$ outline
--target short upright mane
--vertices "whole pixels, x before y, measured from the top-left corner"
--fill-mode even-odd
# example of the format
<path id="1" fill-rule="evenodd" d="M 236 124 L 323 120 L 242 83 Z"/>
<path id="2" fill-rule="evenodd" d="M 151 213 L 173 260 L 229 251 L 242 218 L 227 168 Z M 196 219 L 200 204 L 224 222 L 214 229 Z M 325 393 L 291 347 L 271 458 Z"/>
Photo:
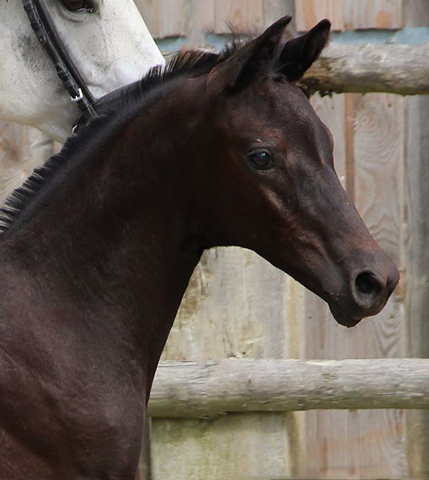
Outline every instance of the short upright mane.
<path id="1" fill-rule="evenodd" d="M 78 154 L 81 158 L 87 152 L 91 153 L 103 138 L 107 138 L 126 119 L 130 118 L 139 111 L 145 108 L 146 103 L 155 101 L 165 92 L 172 81 L 181 78 L 190 78 L 208 74 L 215 66 L 224 61 L 244 46 L 244 42 L 237 36 L 219 53 L 215 53 L 208 50 L 198 50 L 181 52 L 172 58 L 164 67 L 160 66 L 153 67 L 144 78 L 114 92 L 101 101 L 97 109 L 98 117 L 94 119 L 76 135 L 69 138 L 61 152 L 47 160 L 43 166 L 34 170 L 32 174 L 23 185 L 14 191 L 0 210 L 0 240 L 4 239 L 11 228 L 24 213 L 28 215 L 34 206 L 36 198 L 49 189 L 55 181 L 72 164 Z"/>

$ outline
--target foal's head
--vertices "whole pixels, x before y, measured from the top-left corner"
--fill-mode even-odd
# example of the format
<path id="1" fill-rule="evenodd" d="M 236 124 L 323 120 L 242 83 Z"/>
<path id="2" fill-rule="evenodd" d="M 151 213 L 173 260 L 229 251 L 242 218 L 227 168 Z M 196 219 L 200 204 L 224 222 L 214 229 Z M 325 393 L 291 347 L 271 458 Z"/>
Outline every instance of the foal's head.
<path id="1" fill-rule="evenodd" d="M 282 18 L 260 36 L 214 68 L 207 77 L 204 102 L 206 130 L 204 137 L 211 136 L 209 160 L 202 167 L 206 179 L 200 204 L 204 206 L 204 226 L 210 232 L 206 243 L 213 245 L 237 245 L 252 249 L 326 300 L 338 322 L 348 326 L 356 325 L 363 317 L 379 313 L 399 280 L 396 266 L 370 235 L 340 184 L 334 169 L 332 137 L 328 129 L 317 116 L 306 97 L 293 82 L 300 79 L 325 47 L 329 36 L 330 22 L 322 21 L 304 36 L 285 42 L 284 30 L 291 18 Z"/>

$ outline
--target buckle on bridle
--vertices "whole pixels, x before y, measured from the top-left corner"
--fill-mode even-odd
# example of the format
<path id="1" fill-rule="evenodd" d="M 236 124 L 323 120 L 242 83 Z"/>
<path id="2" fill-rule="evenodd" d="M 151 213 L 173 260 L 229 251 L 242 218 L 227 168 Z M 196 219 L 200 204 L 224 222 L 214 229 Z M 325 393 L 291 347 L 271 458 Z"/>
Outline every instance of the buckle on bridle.
<path id="1" fill-rule="evenodd" d="M 71 101 L 75 103 L 81 101 L 84 97 L 83 93 L 81 88 L 79 88 L 77 93 L 79 94 L 75 97 L 71 96 Z"/>

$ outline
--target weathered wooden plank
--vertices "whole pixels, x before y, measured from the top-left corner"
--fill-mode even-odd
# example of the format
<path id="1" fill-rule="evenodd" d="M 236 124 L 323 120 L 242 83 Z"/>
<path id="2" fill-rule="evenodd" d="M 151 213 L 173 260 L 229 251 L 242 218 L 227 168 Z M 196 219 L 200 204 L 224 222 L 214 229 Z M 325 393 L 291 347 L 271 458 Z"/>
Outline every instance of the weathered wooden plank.
<path id="1" fill-rule="evenodd" d="M 368 0 L 364 2 L 360 0 L 344 0 L 342 5 L 344 18 L 344 25 L 347 30 L 360 29 L 398 29 L 402 28 L 404 24 L 403 13 L 403 0 Z"/>
<path id="2" fill-rule="evenodd" d="M 345 99 L 345 111 L 338 114 L 346 117 L 346 151 L 352 157 L 346 159 L 347 186 L 354 191 L 356 204 L 373 234 L 401 265 L 402 219 L 402 195 L 401 184 L 404 143 L 403 136 L 404 126 L 403 98 L 393 96 L 372 94 L 364 96 L 350 96 Z M 355 476 L 359 478 L 399 478 L 405 475 L 405 461 L 403 448 L 404 426 L 404 416 L 402 412 L 389 411 L 385 413 L 369 412 L 326 412 L 314 411 L 306 414 L 307 449 L 309 453 L 309 462 L 301 474 L 307 477 L 342 477 Z M 400 289 L 381 315 L 363 322 L 354 329 L 343 329 L 334 323 L 327 307 L 309 292 L 307 297 L 313 297 L 307 304 L 306 333 L 306 358 L 394 357 L 403 355 L 403 345 L 402 294 Z"/>
<path id="3" fill-rule="evenodd" d="M 356 160 L 355 175 L 356 205 L 363 218 L 374 237 L 394 259 L 401 269 L 402 264 L 401 251 L 403 216 L 403 166 L 405 125 L 404 124 L 404 98 L 393 95 L 384 95 L 368 94 L 356 97 L 356 119 L 355 156 Z M 378 352 L 384 356 L 391 356 L 392 352 L 386 344 L 385 349 Z M 400 284 L 395 293 L 396 299 L 401 299 L 403 295 Z M 396 355 L 401 355 L 402 351 L 395 346 Z M 384 336 L 388 332 L 382 332 Z"/>
<path id="4" fill-rule="evenodd" d="M 407 471 L 404 448 L 403 450 L 404 434 L 403 410 L 352 410 L 348 411 L 332 410 L 322 411 L 323 415 L 317 415 L 317 410 L 305 413 L 307 417 L 306 423 L 308 428 L 310 422 L 317 422 L 316 428 L 307 431 L 307 462 L 301 468 L 301 472 L 305 472 L 305 478 L 356 478 L 363 479 L 386 478 L 411 478 Z M 365 425 L 371 425 L 376 422 L 374 427 L 370 430 L 365 428 Z"/>
<path id="5" fill-rule="evenodd" d="M 305 458 L 300 458 L 302 453 L 298 452 L 299 464 L 299 478 L 319 478 L 327 476 L 329 469 L 329 475 L 338 478 L 348 478 L 348 461 L 344 457 L 344 445 L 336 445 L 336 438 L 347 439 L 347 411 L 311 411 L 304 414 L 304 430 L 301 451 L 305 451 Z M 345 329 L 336 324 L 325 302 L 310 292 L 305 291 L 305 317 L 303 321 L 305 333 L 305 351 L 301 358 L 346 358 L 349 341 L 350 329 Z M 342 96 L 324 97 L 314 96 L 310 101 L 321 119 L 330 129 L 334 139 L 334 160 L 337 173 L 344 188 L 349 183 L 350 175 L 350 140 L 354 140 L 354 136 L 350 136 L 350 126 L 354 122 L 347 117 L 350 113 L 348 106 L 349 98 Z"/>
<path id="6" fill-rule="evenodd" d="M 331 447 L 335 442 L 335 438 L 347 438 L 347 420 L 348 412 L 340 411 L 313 411 L 305 413 L 303 442 L 305 454 L 305 461 L 300 461 L 299 477 L 306 478 L 319 478 L 327 476 L 327 469 L 332 476 L 333 471 L 332 466 L 336 467 L 334 476 L 338 478 L 348 478 L 348 472 L 337 468 L 342 464 L 347 471 L 347 463 L 343 455 L 343 446 Z M 305 317 L 303 321 L 305 333 L 305 350 L 302 358 L 347 358 L 348 340 L 351 330 L 342 328 L 334 321 L 325 302 L 307 290 L 305 294 Z M 347 119 L 347 102 L 344 95 L 336 95 L 322 98 L 315 96 L 311 99 L 311 103 L 322 120 L 330 129 L 334 139 L 334 156 L 335 168 L 344 188 L 350 177 L 350 171 L 348 157 L 350 150 Z"/>
<path id="7" fill-rule="evenodd" d="M 343 0 L 295 0 L 296 30 L 300 32 L 307 31 L 322 19 L 327 18 L 332 22 L 332 30 L 344 30 L 343 13 Z"/>
<path id="8" fill-rule="evenodd" d="M 151 33 L 154 38 L 161 38 L 181 36 L 186 35 L 186 0 L 159 0 L 155 1 L 149 0 L 136 0 L 136 4 L 146 23 Z"/>
<path id="9" fill-rule="evenodd" d="M 354 182 L 355 170 L 355 124 L 354 124 L 356 115 L 355 111 L 354 96 L 353 94 L 344 94 L 344 115 L 346 155 L 345 164 L 346 179 L 345 182 L 345 188 L 352 202 L 355 203 L 355 186 Z"/>
<path id="10" fill-rule="evenodd" d="M 153 480 L 152 472 L 151 451 L 151 418 L 147 419 L 146 420 L 143 435 L 142 445 L 142 449 L 140 457 L 140 463 L 139 467 L 140 473 L 140 478 L 137 480 Z"/>
<path id="11" fill-rule="evenodd" d="M 225 359 L 202 366 L 191 362 L 162 362 L 157 371 L 148 408 L 148 415 L 157 418 L 207 418 L 237 412 L 276 412 L 318 409 L 429 409 L 429 359 L 362 359 L 331 361 Z"/>
<path id="12" fill-rule="evenodd" d="M 196 0 L 194 4 L 192 9 L 194 21 L 194 28 L 199 31 L 210 31 L 214 29 L 215 19 L 215 0 Z"/>
<path id="13" fill-rule="evenodd" d="M 154 38 L 158 38 L 158 33 L 155 23 L 153 19 L 154 8 L 156 8 L 152 3 L 158 3 L 151 0 L 134 0 L 135 3 L 149 30 L 151 34 Z"/>
<path id="14" fill-rule="evenodd" d="M 280 18 L 286 15 L 294 16 L 294 0 L 264 0 L 264 23 L 266 27 L 270 25 Z"/>
<path id="15" fill-rule="evenodd" d="M 428 126 L 429 122 L 429 97 L 413 97 L 406 99 L 407 112 L 406 147 L 404 174 L 404 206 L 405 214 L 404 263 L 406 267 L 404 274 L 405 292 L 405 317 L 407 332 L 407 355 L 429 358 L 429 324 L 428 320 L 429 302 L 429 217 L 428 213 L 429 199 L 429 164 L 428 160 L 429 144 Z M 410 467 L 409 478 L 429 478 L 429 457 L 427 453 L 429 449 L 429 414 L 425 412 L 407 412 L 407 443 L 408 463 Z"/>
<path id="16" fill-rule="evenodd" d="M 290 478 L 290 444 L 287 432 L 290 428 L 288 414 L 271 414 L 230 415 L 214 420 L 178 420 L 172 421 L 160 419 L 156 420 L 152 433 L 152 480 L 197 480 L 208 479 L 212 480 L 241 479 Z"/>
<path id="17" fill-rule="evenodd" d="M 356 46 L 337 44 L 331 44 L 322 54 L 320 58 L 306 74 L 302 83 L 311 90 L 342 92 L 353 92 L 357 93 L 378 92 L 392 93 L 404 95 L 429 94 L 429 43 L 418 46 L 394 45 L 374 45 Z"/>
<path id="18" fill-rule="evenodd" d="M 334 163 L 336 172 L 343 186 L 346 187 L 346 170 L 347 172 L 346 159 L 347 146 L 346 139 L 346 123 L 345 125 L 346 113 L 345 108 L 346 96 L 335 95 L 331 97 L 325 97 L 315 96 L 311 98 L 311 103 L 316 112 L 321 120 L 327 125 L 331 132 L 334 140 Z"/>
<path id="19" fill-rule="evenodd" d="M 355 102 L 355 203 L 369 229 L 376 239 L 395 260 L 401 272 L 403 272 L 403 168 L 405 146 L 404 141 L 404 98 L 392 95 L 369 94 L 356 97 Z M 359 455 L 355 455 L 355 469 L 361 469 L 365 466 L 370 472 L 378 468 L 378 475 L 390 478 L 399 478 L 408 476 L 404 449 L 405 433 L 405 417 L 402 411 L 389 411 L 379 415 L 375 413 L 371 415 L 360 413 L 360 422 L 357 434 L 370 440 L 369 449 L 359 451 Z M 390 357 L 400 357 L 405 354 L 404 347 L 405 336 L 403 310 L 403 278 L 387 306 L 374 320 L 366 324 L 367 330 L 357 330 L 356 350 L 359 356 Z"/>
<path id="20" fill-rule="evenodd" d="M 192 360 L 200 363 L 229 357 L 260 358 L 286 358 L 299 346 L 293 326 L 299 324 L 298 319 L 286 324 L 286 320 L 298 316 L 301 309 L 299 303 L 302 297 L 298 295 L 291 297 L 291 279 L 251 252 L 234 248 L 224 248 L 206 252 L 196 270 L 189 286 L 163 355 L 163 360 Z M 182 427 L 187 436 L 171 434 L 171 441 L 164 445 L 163 456 L 158 462 L 154 459 L 154 478 L 165 480 L 175 480 L 179 478 L 219 478 L 226 467 L 219 459 L 223 454 L 215 451 L 207 457 L 206 452 L 186 439 L 198 438 L 201 433 L 199 424 L 181 424 L 180 428 L 174 420 L 165 421 L 153 418 L 153 451 L 157 453 L 158 433 L 164 440 L 170 431 L 178 433 Z M 229 472 L 245 472 L 249 458 L 258 459 L 262 465 L 264 457 L 271 457 L 270 450 L 276 451 L 275 442 L 260 443 L 261 435 L 270 435 L 274 432 L 283 446 L 290 431 L 277 427 L 273 430 L 273 425 L 292 424 L 295 413 L 280 414 L 284 419 L 280 422 L 278 413 L 268 413 L 262 414 L 249 412 L 246 417 L 235 422 L 233 432 L 227 429 L 222 419 L 214 420 L 204 431 L 204 437 L 216 438 L 216 444 L 228 446 L 235 454 L 228 464 Z M 165 456 L 186 468 L 186 475 L 180 477 L 173 468 L 168 476 L 162 466 Z M 276 477 L 289 476 L 287 451 L 277 460 L 280 464 Z M 258 425 L 258 429 L 249 428 L 245 425 Z M 198 475 L 192 477 L 191 473 L 196 471 Z M 175 456 L 180 451 L 180 458 Z"/>
<path id="21" fill-rule="evenodd" d="M 230 32 L 229 25 L 234 25 L 237 29 L 245 31 L 254 30 L 252 29 L 261 30 L 264 26 L 264 9 L 263 0 L 215 0 L 215 33 L 221 34 Z"/>
<path id="22" fill-rule="evenodd" d="M 363 2 L 359 0 L 295 0 L 297 31 L 307 31 L 316 23 L 324 18 L 329 18 L 333 24 L 333 30 L 356 29 L 398 29 L 403 27 L 403 15 L 402 0 L 370 0 Z"/>
<path id="23" fill-rule="evenodd" d="M 403 4 L 403 10 L 404 24 L 408 27 L 427 27 L 429 24 L 429 4 L 427 0 L 406 0 Z"/>
<path id="24" fill-rule="evenodd" d="M 285 320 L 292 306 L 287 304 L 290 279 L 282 272 L 276 269 L 254 253 L 247 250 L 235 248 L 219 248 L 206 252 L 194 273 L 164 351 L 162 360 L 181 361 L 188 360 L 202 362 L 231 357 L 242 358 L 286 358 L 289 354 L 289 331 Z"/>
<path id="25" fill-rule="evenodd" d="M 191 49 L 200 48 L 204 48 L 206 45 L 206 34 L 214 31 L 214 18 L 215 0 L 186 0 L 186 10 L 187 28 L 186 47 Z"/>

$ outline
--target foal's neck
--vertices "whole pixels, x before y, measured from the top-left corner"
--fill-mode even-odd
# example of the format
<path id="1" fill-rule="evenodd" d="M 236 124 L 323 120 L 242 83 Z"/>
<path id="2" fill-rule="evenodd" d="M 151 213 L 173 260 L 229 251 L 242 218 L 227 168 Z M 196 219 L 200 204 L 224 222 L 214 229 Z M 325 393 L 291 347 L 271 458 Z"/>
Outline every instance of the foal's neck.
<path id="1" fill-rule="evenodd" d="M 202 245 L 193 225 L 192 211 L 194 202 L 187 175 L 185 147 L 189 139 L 179 128 L 195 114 L 182 106 L 166 114 L 172 103 L 167 96 L 139 117 L 121 126 L 105 144 L 92 146 L 96 154 L 85 160 L 77 159 L 74 166 L 52 191 L 45 194 L 44 205 L 7 240 L 7 248 L 15 263 L 36 281 L 48 298 L 61 298 L 62 304 L 70 305 L 83 324 L 91 323 L 92 330 L 99 340 L 104 334 L 110 349 L 116 335 L 133 357 L 139 356 L 149 368 L 149 380 L 153 374 L 160 355 L 191 274 L 202 253 Z"/>

